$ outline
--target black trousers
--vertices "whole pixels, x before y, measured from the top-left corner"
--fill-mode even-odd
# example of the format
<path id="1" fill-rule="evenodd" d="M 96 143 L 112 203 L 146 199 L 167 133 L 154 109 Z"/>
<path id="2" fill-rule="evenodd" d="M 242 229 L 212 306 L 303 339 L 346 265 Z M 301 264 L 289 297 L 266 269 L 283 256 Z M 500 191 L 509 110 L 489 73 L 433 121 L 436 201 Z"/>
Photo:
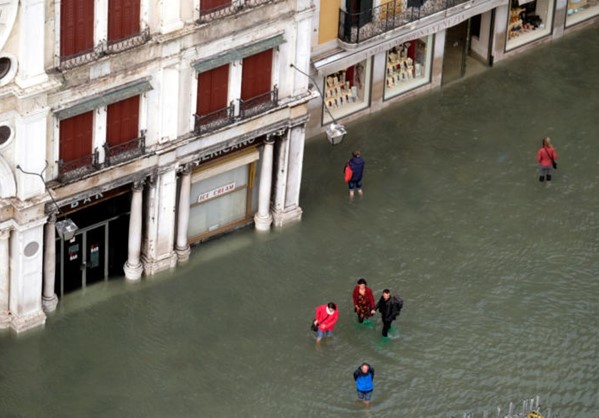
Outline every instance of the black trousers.
<path id="1" fill-rule="evenodd" d="M 385 338 L 386 337 L 388 336 L 388 332 L 391 326 L 391 324 L 393 320 L 387 321 L 383 320 L 383 325 L 382 334 Z"/>

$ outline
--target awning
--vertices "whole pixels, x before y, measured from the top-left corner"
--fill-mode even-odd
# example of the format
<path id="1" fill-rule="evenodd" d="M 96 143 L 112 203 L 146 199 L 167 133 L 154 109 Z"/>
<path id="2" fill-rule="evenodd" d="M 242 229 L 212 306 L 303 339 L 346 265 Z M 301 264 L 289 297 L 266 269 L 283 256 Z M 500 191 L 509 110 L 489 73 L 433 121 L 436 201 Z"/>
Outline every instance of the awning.
<path id="1" fill-rule="evenodd" d="M 234 61 L 242 59 L 276 47 L 286 42 L 283 37 L 283 35 L 277 35 L 277 36 L 260 41 L 247 46 L 238 48 L 216 55 L 197 61 L 191 65 L 199 73 L 208 71 Z"/>
<path id="2" fill-rule="evenodd" d="M 109 90 L 100 94 L 89 97 L 85 100 L 67 108 L 54 112 L 54 115 L 60 120 L 79 115 L 86 112 L 118 102 L 146 92 L 152 89 L 149 79 L 143 79 Z"/>

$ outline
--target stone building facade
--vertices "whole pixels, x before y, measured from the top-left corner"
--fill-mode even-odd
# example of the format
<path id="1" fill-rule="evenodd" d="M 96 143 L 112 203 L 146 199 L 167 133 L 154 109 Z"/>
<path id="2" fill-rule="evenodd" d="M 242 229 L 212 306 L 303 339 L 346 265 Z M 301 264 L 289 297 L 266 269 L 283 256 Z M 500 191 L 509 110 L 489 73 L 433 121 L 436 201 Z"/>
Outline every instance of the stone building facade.
<path id="1" fill-rule="evenodd" d="M 189 258 L 190 245 L 253 223 L 261 232 L 302 219 L 299 195 L 309 101 L 316 96 L 308 88 L 309 79 L 289 66 L 308 72 L 313 8 L 308 0 L 13 0 L 2 2 L 0 18 L 0 327 L 20 332 L 42 324 L 64 294 L 116 276 L 136 280 L 173 267 Z"/>

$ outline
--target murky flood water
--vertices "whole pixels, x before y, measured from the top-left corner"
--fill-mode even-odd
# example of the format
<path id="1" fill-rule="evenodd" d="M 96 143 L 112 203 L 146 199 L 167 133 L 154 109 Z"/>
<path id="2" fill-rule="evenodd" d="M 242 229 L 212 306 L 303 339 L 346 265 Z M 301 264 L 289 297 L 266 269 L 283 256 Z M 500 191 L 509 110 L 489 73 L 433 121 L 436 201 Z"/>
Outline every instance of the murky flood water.
<path id="1" fill-rule="evenodd" d="M 498 65 L 483 74 L 422 96 L 350 126 L 345 142 L 332 148 L 323 137 L 307 143 L 302 192 L 303 222 L 280 231 L 259 235 L 250 228 L 197 247 L 189 264 L 136 285 L 114 280 L 65 297 L 43 331 L 21 336 L 4 335 L 0 340 L 0 415 L 4 417 L 445 417 L 494 408 L 536 396 L 561 417 L 596 418 L 599 414 L 599 220 L 599 98 L 599 30 L 596 26 Z M 381 338 L 381 322 L 359 326 L 352 313 L 351 292 L 358 276 L 366 277 L 377 299 L 385 286 L 400 294 L 407 303 L 388 340 Z M 331 301 L 339 303 L 340 317 L 334 337 L 317 346 L 308 328 L 315 306 Z M 366 164 L 364 198 L 348 201 L 341 169 L 354 147 L 361 147 Z M 560 156 L 559 168 L 549 189 L 537 181 L 535 156 L 543 135 L 551 136 Z M 356 402 L 352 372 L 364 360 L 376 368 L 374 401 L 368 411 Z"/>

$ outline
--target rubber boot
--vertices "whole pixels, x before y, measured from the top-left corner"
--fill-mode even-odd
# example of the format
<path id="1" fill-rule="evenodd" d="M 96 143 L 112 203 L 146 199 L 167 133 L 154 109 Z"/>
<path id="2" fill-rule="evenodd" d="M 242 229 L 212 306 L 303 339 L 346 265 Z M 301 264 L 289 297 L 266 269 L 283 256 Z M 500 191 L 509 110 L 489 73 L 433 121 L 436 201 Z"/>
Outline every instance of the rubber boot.
<path id="1" fill-rule="evenodd" d="M 545 176 L 540 176 L 539 179 L 540 182 L 543 182 L 545 178 Z"/>
<path id="2" fill-rule="evenodd" d="M 547 175 L 546 177 L 548 182 L 551 181 L 552 176 L 551 175 Z"/>

